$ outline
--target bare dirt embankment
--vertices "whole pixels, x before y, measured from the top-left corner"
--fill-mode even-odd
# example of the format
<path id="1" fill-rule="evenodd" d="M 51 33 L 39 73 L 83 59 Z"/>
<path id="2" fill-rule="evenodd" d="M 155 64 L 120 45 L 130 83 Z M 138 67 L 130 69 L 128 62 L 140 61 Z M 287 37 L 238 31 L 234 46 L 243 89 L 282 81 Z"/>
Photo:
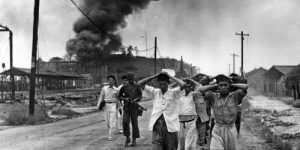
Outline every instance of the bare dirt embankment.
<path id="1" fill-rule="evenodd" d="M 253 119 L 257 123 L 259 127 L 263 128 L 262 132 L 263 132 L 264 139 L 274 147 L 274 149 L 282 149 L 286 150 L 293 149 L 300 149 L 299 141 L 300 141 L 300 108 L 294 108 L 290 105 L 278 100 L 272 99 L 262 96 L 254 96 L 248 101 L 251 106 L 249 109 L 248 117 Z"/>

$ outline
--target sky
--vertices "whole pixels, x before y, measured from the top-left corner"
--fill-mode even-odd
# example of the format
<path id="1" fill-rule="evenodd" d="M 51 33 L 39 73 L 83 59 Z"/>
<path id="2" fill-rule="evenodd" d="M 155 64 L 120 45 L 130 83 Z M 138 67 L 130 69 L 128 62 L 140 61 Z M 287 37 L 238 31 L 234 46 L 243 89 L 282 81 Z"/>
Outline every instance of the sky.
<path id="1" fill-rule="evenodd" d="M 140 49 L 145 49 L 146 45 L 145 38 L 141 37 L 147 34 L 147 45 L 149 49 L 154 46 L 154 37 L 158 38 L 159 57 L 167 57 L 179 59 L 182 55 L 184 61 L 200 68 L 202 72 L 211 75 L 222 74 L 228 74 L 228 64 L 231 64 L 231 72 L 232 70 L 233 57 L 229 54 L 235 53 L 239 55 L 236 59 L 236 67 L 235 71 L 239 72 L 240 65 L 241 37 L 235 34 L 243 31 L 251 36 L 245 37 L 244 44 L 244 70 L 247 72 L 255 68 L 262 67 L 268 69 L 273 65 L 298 65 L 300 62 L 300 55 L 297 53 L 300 48 L 300 14 L 300 1 L 296 0 L 233 0 L 229 1 L 225 0 L 158 0 L 160 1 L 151 2 L 146 9 L 135 13 L 127 18 L 127 27 L 121 30 L 123 45 L 132 45 L 136 46 Z M 66 52 L 66 41 L 75 36 L 72 28 L 74 23 L 81 15 L 69 0 L 41 0 L 40 4 L 39 41 L 39 55 L 44 60 L 48 60 L 53 57 L 57 56 L 62 57 Z M 25 67 L 29 68 L 31 59 L 32 41 L 33 4 L 34 0 L 18 0 L 12 1 L 4 0 L 0 0 L 0 24 L 6 25 L 14 31 L 14 66 L 19 67 Z M 9 66 L 9 48 L 8 33 L 0 32 L 0 63 L 5 62 L 7 67 Z M 144 56 L 153 56 L 153 51 L 138 54 Z M 80 4 L 80 0 L 74 1 Z"/>

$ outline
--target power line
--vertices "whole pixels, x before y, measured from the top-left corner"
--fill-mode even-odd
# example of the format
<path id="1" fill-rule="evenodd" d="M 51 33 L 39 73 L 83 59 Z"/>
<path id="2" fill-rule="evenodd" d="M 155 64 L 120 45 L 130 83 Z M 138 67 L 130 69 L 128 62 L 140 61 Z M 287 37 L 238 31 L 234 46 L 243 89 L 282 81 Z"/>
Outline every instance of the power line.
<path id="1" fill-rule="evenodd" d="M 72 11 L 73 15 L 77 14 L 76 13 L 75 10 L 71 7 L 70 7 Z M 70 6 L 68 2 L 67 1 L 69 0 L 66 0 L 65 3 L 67 6 Z"/>
<path id="2" fill-rule="evenodd" d="M 120 41 L 115 39 L 108 34 L 95 23 L 82 9 L 72 0 L 70 0 L 75 6 L 88 20 L 99 30 L 105 35 L 111 39 L 112 40 L 119 43 L 121 45 L 126 48 L 128 48 L 128 46 L 123 45 Z"/>
<path id="3" fill-rule="evenodd" d="M 99 30 L 105 35 L 111 39 L 112 40 L 118 43 L 123 47 L 127 48 L 130 46 L 127 46 L 123 45 L 120 41 L 112 37 L 97 25 L 84 11 L 72 0 L 70 0 L 74 5 L 87 19 Z M 146 52 L 150 50 L 151 49 L 146 50 L 148 49 L 144 50 L 137 50 L 138 52 L 145 51 L 146 51 Z"/>
<path id="4" fill-rule="evenodd" d="M 248 34 L 243 33 L 243 31 L 240 32 L 242 33 L 237 33 L 235 34 L 241 36 L 241 68 L 240 73 L 241 71 L 241 76 L 243 76 L 244 72 L 243 65 L 244 53 L 243 46 L 244 36 L 251 36 Z"/>
<path id="5" fill-rule="evenodd" d="M 159 50 L 159 48 L 157 48 L 157 52 L 158 52 L 160 58 L 162 58 L 162 56 Z"/>
<path id="6" fill-rule="evenodd" d="M 144 50 L 137 50 L 140 52 L 146 52 L 151 50 L 155 48 L 153 46 L 152 48 Z"/>

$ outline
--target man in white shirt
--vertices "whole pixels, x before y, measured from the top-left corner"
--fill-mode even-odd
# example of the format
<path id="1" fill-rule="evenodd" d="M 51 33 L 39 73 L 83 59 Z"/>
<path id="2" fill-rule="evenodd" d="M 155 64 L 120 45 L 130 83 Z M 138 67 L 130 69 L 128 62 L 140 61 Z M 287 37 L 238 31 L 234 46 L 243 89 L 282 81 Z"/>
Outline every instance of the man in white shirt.
<path id="1" fill-rule="evenodd" d="M 202 142 L 200 145 L 199 141 L 199 137 L 200 138 L 202 139 L 200 141 L 204 141 L 205 133 L 207 129 L 202 126 L 206 127 L 206 123 L 209 119 L 209 118 L 206 111 L 206 104 L 202 95 L 204 91 L 208 90 L 213 86 L 203 86 L 199 83 L 192 79 L 185 79 L 183 80 L 186 84 L 186 85 L 180 95 L 179 104 L 179 118 L 180 122 L 179 141 L 179 150 L 193 150 L 204 149 L 204 142 Z M 200 130 L 197 128 L 201 128 L 201 132 L 197 133 L 197 129 Z"/>
<path id="2" fill-rule="evenodd" d="M 197 144 L 198 135 L 196 125 L 196 121 L 198 121 L 198 116 L 202 116 L 204 114 L 203 111 L 206 111 L 206 105 L 202 106 L 203 102 L 205 103 L 203 99 L 202 94 L 200 90 L 201 84 L 191 79 L 186 79 L 183 81 L 187 84 L 186 85 L 182 93 L 184 94 L 180 96 L 179 111 L 180 128 L 179 137 L 179 149 L 182 150 L 196 150 L 200 149 Z M 207 119 L 208 121 L 208 116 Z"/>
<path id="3" fill-rule="evenodd" d="M 153 102 L 153 108 L 150 121 L 149 128 L 152 132 L 152 139 L 153 149 L 158 150 L 168 149 L 169 150 L 176 150 L 178 146 L 178 138 L 177 133 L 180 128 L 178 112 L 178 98 L 180 91 L 180 87 L 171 89 L 168 88 L 169 82 L 169 78 L 173 79 L 176 82 L 181 86 L 183 86 L 186 84 L 181 80 L 171 76 L 166 73 L 161 73 L 156 75 L 149 77 L 139 81 L 138 84 L 143 86 L 144 90 L 150 95 Z M 159 84 L 159 88 L 155 88 L 150 86 L 145 85 L 146 83 L 155 78 L 157 78 Z"/>
<path id="4" fill-rule="evenodd" d="M 105 101 L 104 114 L 106 123 L 109 130 L 108 140 L 110 141 L 113 140 L 113 136 L 115 131 L 117 114 L 116 111 L 117 113 L 118 102 L 117 97 L 118 89 L 114 86 L 115 78 L 113 75 L 109 75 L 107 78 L 109 85 L 102 88 L 101 94 L 100 94 L 97 106 L 99 107 L 100 103 L 103 101 Z"/>

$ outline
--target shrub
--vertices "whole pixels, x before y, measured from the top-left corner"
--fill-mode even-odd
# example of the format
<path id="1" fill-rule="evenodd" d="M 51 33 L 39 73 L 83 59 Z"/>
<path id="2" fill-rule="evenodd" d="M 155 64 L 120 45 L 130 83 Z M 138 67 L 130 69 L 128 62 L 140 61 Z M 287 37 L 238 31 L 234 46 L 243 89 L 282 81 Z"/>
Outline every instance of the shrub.
<path id="1" fill-rule="evenodd" d="M 296 108 L 300 108 L 300 100 L 297 100 L 295 101 L 293 106 Z"/>
<path id="2" fill-rule="evenodd" d="M 278 141 L 274 142 L 275 148 L 277 150 L 292 150 L 292 145 L 288 142 L 280 140 L 276 140 Z"/>
<path id="3" fill-rule="evenodd" d="M 76 112 L 71 110 L 72 109 L 66 108 L 57 108 L 53 110 L 52 113 L 54 115 L 62 115 L 70 117 L 71 116 L 75 116 L 80 114 Z"/>
<path id="4" fill-rule="evenodd" d="M 35 123 L 46 121 L 48 118 L 47 114 L 45 113 L 45 109 L 43 108 L 39 105 L 35 105 L 35 113 L 33 116 L 29 116 L 29 106 L 26 104 L 13 104 L 10 109 L 9 107 L 8 113 L 8 117 L 6 119 L 6 123 L 8 123 L 10 125 L 14 125 L 31 124 L 37 124 Z"/>
<path id="5" fill-rule="evenodd" d="M 284 98 L 279 98 L 279 99 L 288 105 L 293 105 L 295 101 L 293 98 L 289 97 L 282 97 Z"/>
<path id="6" fill-rule="evenodd" d="M 242 102 L 242 109 L 246 109 L 250 108 L 251 105 L 248 99 L 244 99 Z"/>

